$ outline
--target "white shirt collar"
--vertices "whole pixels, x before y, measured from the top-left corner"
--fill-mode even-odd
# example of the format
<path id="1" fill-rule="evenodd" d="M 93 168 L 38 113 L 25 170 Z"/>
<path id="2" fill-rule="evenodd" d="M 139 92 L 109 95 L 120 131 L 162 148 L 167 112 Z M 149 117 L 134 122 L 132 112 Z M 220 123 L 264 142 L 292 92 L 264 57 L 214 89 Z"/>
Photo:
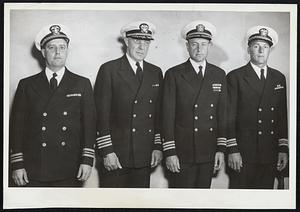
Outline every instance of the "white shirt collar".
<path id="1" fill-rule="evenodd" d="M 251 65 L 258 77 L 260 80 L 261 70 L 262 69 L 264 69 L 264 75 L 266 79 L 267 76 L 267 65 L 266 65 L 262 68 L 256 65 L 251 62 L 250 63 Z"/>
<path id="2" fill-rule="evenodd" d="M 193 67 L 197 74 L 198 74 L 199 70 L 199 66 L 202 66 L 202 73 L 204 77 L 206 66 L 206 60 L 203 60 L 205 61 L 199 63 L 190 58 L 189 59 Z"/>
<path id="3" fill-rule="evenodd" d="M 56 73 L 57 75 L 56 77 L 57 83 L 58 86 L 65 72 L 65 67 L 62 68 L 56 72 L 54 72 L 47 67 L 46 66 L 45 72 L 49 83 L 50 83 L 50 79 L 53 77 L 53 73 Z"/>
<path id="4" fill-rule="evenodd" d="M 126 53 L 126 56 L 128 60 L 130 65 L 132 68 L 134 72 L 135 74 L 136 72 L 137 66 L 136 65 L 136 61 L 134 60 Z M 142 69 L 143 71 L 143 61 L 141 61 L 139 62 Z"/>

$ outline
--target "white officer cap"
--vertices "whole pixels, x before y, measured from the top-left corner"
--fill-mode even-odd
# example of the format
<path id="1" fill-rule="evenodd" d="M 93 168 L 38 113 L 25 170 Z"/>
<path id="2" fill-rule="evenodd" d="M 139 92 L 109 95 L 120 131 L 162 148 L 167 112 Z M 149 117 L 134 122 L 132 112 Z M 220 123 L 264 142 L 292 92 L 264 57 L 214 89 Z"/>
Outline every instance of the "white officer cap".
<path id="1" fill-rule="evenodd" d="M 66 26 L 59 24 L 51 24 L 42 28 L 35 38 L 35 45 L 38 50 L 41 51 L 42 47 L 48 42 L 51 40 L 59 38 L 65 39 L 67 43 L 69 43 L 70 37 L 70 31 Z"/>
<path id="2" fill-rule="evenodd" d="M 121 31 L 120 32 L 123 38 L 128 37 L 145 40 L 154 40 L 153 38 L 154 32 L 155 34 L 156 29 L 155 25 L 149 22 L 145 21 L 139 21 L 131 23 L 130 23 L 122 27 Z"/>
<path id="3" fill-rule="evenodd" d="M 212 24 L 209 22 L 202 20 L 197 20 L 188 24 L 182 29 L 181 34 L 184 39 L 188 40 L 192 38 L 203 38 L 209 40 L 211 40 L 216 34 L 216 27 Z"/>
<path id="4" fill-rule="evenodd" d="M 269 27 L 265 26 L 255 26 L 251 28 L 250 28 L 247 33 L 246 36 L 248 42 L 248 46 L 252 40 L 262 40 L 267 41 L 270 45 L 271 46 L 275 46 L 278 42 L 278 36 L 277 32 L 273 29 Z"/>

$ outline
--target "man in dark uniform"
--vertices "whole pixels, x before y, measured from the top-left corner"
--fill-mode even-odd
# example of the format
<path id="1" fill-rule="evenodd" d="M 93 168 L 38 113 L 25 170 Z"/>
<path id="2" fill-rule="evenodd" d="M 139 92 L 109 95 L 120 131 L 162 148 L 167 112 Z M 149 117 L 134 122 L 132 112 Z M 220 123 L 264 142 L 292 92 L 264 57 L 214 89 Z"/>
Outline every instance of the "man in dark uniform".
<path id="1" fill-rule="evenodd" d="M 283 170 L 287 164 L 288 156 L 287 123 L 286 85 L 285 75 L 276 70 L 267 66 L 268 57 L 272 47 L 278 42 L 278 35 L 271 27 L 257 26 L 252 28 L 247 32 L 248 50 L 250 57 L 250 62 L 244 66 L 232 71 L 227 75 L 228 91 L 228 136 L 227 147 L 229 155 L 228 159 L 230 182 L 230 188 L 255 189 L 272 189 L 274 185 L 274 180 L 276 172 L 276 166 L 279 171 Z"/>
<path id="2" fill-rule="evenodd" d="M 90 175 L 94 157 L 94 146 L 96 135 L 95 107 L 91 84 L 89 80 L 71 72 L 65 67 L 65 63 L 67 56 L 70 37 L 69 31 L 64 25 L 54 24 L 44 27 L 38 34 L 35 41 L 36 48 L 41 51 L 46 63 L 46 67 L 42 72 L 24 79 L 20 81 L 16 92 L 11 112 L 10 143 L 11 150 L 10 159 L 12 170 L 12 178 L 17 186 L 48 187 L 79 187 Z"/>
<path id="3" fill-rule="evenodd" d="M 98 113 L 97 126 L 97 145 L 101 159 L 99 171 L 100 175 L 100 187 L 149 187 L 151 168 L 157 166 L 160 162 L 162 158 L 160 131 L 160 110 L 161 100 L 162 72 L 160 68 L 145 61 L 149 46 L 155 31 L 154 25 L 148 22 L 135 22 L 125 26 L 121 29 L 121 33 L 127 48 L 126 54 L 120 58 L 106 63 L 101 66 L 96 80 L 94 92 L 97 112 Z"/>
<path id="4" fill-rule="evenodd" d="M 183 38 L 187 40 L 186 45 L 190 58 L 185 62 L 172 68 L 166 72 L 164 83 L 162 119 L 163 123 L 163 150 L 166 161 L 166 166 L 169 171 L 169 187 L 174 188 L 210 188 L 213 173 L 221 168 L 224 161 L 224 152 L 226 149 L 226 87 L 225 72 L 220 68 L 207 62 L 206 59 L 211 44 L 211 40 L 217 30 L 211 23 L 200 20 L 191 23 L 184 27 L 182 31 Z"/>

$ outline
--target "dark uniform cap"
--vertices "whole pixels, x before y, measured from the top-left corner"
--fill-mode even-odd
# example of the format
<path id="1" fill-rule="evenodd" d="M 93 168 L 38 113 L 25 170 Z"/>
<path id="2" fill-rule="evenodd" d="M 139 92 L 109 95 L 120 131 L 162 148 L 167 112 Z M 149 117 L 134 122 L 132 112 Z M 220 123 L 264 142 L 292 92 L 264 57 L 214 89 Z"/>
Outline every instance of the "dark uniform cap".
<path id="1" fill-rule="evenodd" d="M 265 26 L 255 26 L 251 28 L 250 28 L 247 33 L 247 39 L 248 45 L 252 42 L 250 41 L 259 40 L 263 40 L 269 43 L 271 45 L 269 46 L 274 46 L 277 44 L 278 40 L 278 35 L 275 30 L 269 27 Z"/>
<path id="2" fill-rule="evenodd" d="M 139 22 L 134 22 L 126 25 L 122 27 L 121 31 L 120 31 L 123 38 L 128 37 L 145 40 L 154 40 L 153 37 L 156 28 L 152 23 L 144 21 L 137 21 Z"/>
<path id="3" fill-rule="evenodd" d="M 196 20 L 186 25 L 182 30 L 181 34 L 184 39 L 188 40 L 194 38 L 203 38 L 209 40 L 210 40 L 215 36 L 216 32 L 216 27 L 212 24 L 206 21 L 200 20 Z"/>
<path id="4" fill-rule="evenodd" d="M 60 38 L 66 40 L 67 43 L 69 43 L 70 37 L 69 39 L 70 35 L 68 28 L 66 26 L 59 24 L 52 24 L 42 28 L 40 32 L 37 35 L 35 41 L 35 45 L 38 50 L 41 50 L 46 43 L 54 39 L 56 39 Z"/>

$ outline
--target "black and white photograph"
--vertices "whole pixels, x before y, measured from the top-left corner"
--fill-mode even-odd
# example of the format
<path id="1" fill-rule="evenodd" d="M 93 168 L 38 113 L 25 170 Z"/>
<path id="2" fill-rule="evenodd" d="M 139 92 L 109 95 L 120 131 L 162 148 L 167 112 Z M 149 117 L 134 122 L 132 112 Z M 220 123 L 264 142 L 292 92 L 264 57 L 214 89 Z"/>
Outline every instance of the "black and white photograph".
<path id="1" fill-rule="evenodd" d="M 292 209 L 296 207 L 296 170 L 297 8 L 297 4 L 180 4 L 154 3 L 134 4 L 74 3 L 70 4 L 56 3 L 4 3 L 4 120 L 3 207 L 7 209 L 18 208 L 77 207 L 98 208 L 203 208 Z"/>

